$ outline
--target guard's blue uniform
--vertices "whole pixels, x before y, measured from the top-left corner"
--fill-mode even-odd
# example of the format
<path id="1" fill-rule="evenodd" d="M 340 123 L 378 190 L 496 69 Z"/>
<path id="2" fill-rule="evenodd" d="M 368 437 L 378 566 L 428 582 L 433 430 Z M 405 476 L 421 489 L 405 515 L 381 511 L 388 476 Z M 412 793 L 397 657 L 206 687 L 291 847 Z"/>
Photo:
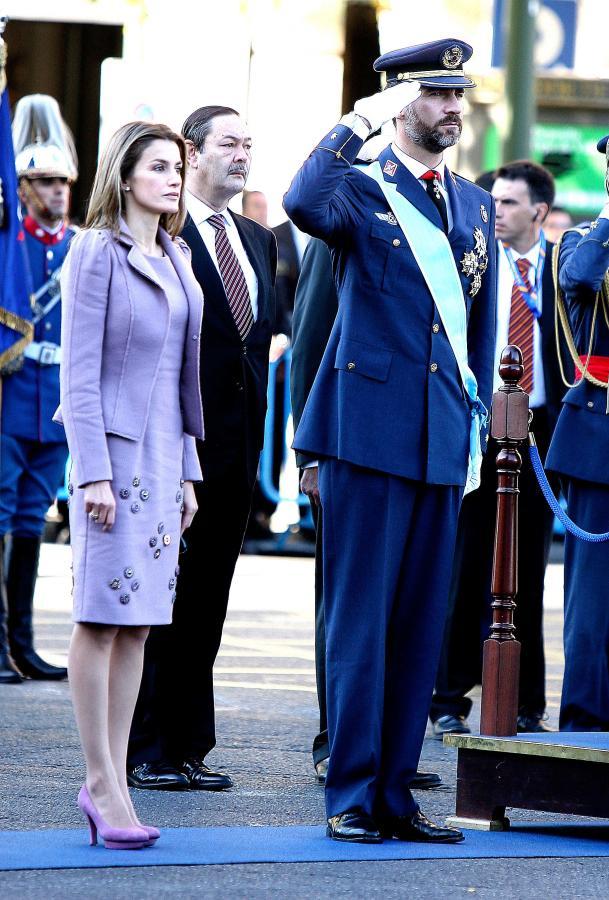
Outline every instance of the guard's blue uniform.
<path id="1" fill-rule="evenodd" d="M 60 346 L 61 303 L 58 303 L 35 327 L 34 344 L 44 344 L 47 348 L 41 348 L 41 362 L 25 357 L 23 368 L 3 378 L 0 447 L 0 537 L 10 532 L 14 535 L 39 538 L 43 530 L 45 515 L 62 481 L 68 451 L 63 428 L 52 421 L 52 417 L 59 404 L 59 362 L 45 365 L 44 360 L 56 355 L 54 348 Z M 65 226 L 53 237 L 39 227 L 32 217 L 26 217 L 24 227 L 28 258 L 34 291 L 38 290 L 62 264 L 75 231 L 71 226 Z M 50 296 L 46 294 L 38 301 L 42 307 L 49 303 Z"/>
<path id="2" fill-rule="evenodd" d="M 455 358 L 430 292 L 410 248 L 377 183 L 352 165 L 363 142 L 347 127 L 339 124 L 312 153 L 293 181 L 284 201 L 287 214 L 303 230 L 326 241 L 331 249 L 339 298 L 339 313 L 293 444 L 299 450 L 320 459 L 320 487 L 324 512 L 324 589 L 326 606 L 328 718 L 331 753 L 325 792 L 328 817 L 356 808 L 374 816 L 408 815 L 417 809 L 407 785 L 417 769 L 442 636 L 459 506 L 467 471 L 470 417 Z M 475 249 L 474 229 L 479 229 L 487 246 L 494 247 L 494 206 L 487 192 L 446 170 L 445 182 L 454 222 L 448 237 L 460 275 L 468 321 L 469 364 L 477 379 L 481 402 L 490 406 L 495 324 L 495 254 L 490 252 L 480 282 L 463 262 Z M 420 183 L 388 148 L 378 158 L 385 177 L 440 229 L 440 214 Z"/>
<path id="3" fill-rule="evenodd" d="M 560 729 L 568 731 L 609 730 L 609 604 L 607 594 L 607 577 L 609 570 L 609 543 L 591 543 L 580 540 L 567 533 L 565 541 L 565 612 L 564 635 L 565 665 L 560 714 Z M 548 468 L 560 473 L 567 499 L 569 516 L 581 527 L 590 532 L 609 532 L 609 434 L 608 392 L 586 381 L 581 381 L 566 393 L 546 462 Z M 580 229 L 566 232 L 559 250 L 559 284 L 564 294 L 576 346 L 584 361 L 588 352 L 595 298 L 609 269 L 609 220 L 601 218 L 582 234 Z M 599 305 L 591 354 L 590 371 L 606 383 L 609 369 L 609 329 Z"/>

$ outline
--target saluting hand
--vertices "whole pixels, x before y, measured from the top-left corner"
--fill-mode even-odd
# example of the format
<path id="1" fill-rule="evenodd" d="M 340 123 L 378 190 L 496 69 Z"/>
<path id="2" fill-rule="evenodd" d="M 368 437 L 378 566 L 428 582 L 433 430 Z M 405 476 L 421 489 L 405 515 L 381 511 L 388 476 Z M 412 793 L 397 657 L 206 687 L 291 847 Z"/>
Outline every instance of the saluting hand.
<path id="1" fill-rule="evenodd" d="M 192 481 L 185 481 L 183 488 L 183 507 L 181 525 L 181 535 L 190 526 L 198 509 L 194 487 Z"/>
<path id="2" fill-rule="evenodd" d="M 354 106 L 354 112 L 359 116 L 367 121 L 371 131 L 375 131 L 388 121 L 398 116 L 402 110 L 419 96 L 421 85 L 417 82 L 404 81 L 369 97 L 363 98 L 357 101 Z"/>
<path id="3" fill-rule="evenodd" d="M 85 509 L 93 523 L 102 526 L 103 531 L 107 531 L 111 529 L 115 521 L 116 513 L 116 503 L 111 486 L 111 481 L 104 481 L 92 482 L 86 485 L 84 491 L 84 499 Z"/>

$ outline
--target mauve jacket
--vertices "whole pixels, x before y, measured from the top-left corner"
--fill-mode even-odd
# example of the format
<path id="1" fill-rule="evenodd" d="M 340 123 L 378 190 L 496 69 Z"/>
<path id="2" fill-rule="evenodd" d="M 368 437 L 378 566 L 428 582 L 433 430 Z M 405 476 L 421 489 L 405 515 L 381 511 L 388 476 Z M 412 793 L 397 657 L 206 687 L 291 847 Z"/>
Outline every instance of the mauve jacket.
<path id="1" fill-rule="evenodd" d="M 79 487 L 94 481 L 110 480 L 114 477 L 105 434 L 112 434 L 136 441 L 144 436 L 150 402 L 170 325 L 169 303 L 155 272 L 135 243 L 125 223 L 121 221 L 119 236 L 106 229 L 82 230 L 73 240 L 61 273 L 62 305 L 62 360 L 60 378 L 60 405 L 53 419 L 64 425 L 70 450 L 78 475 Z M 189 247 L 179 238 L 172 240 L 163 229 L 159 229 L 160 243 L 174 266 L 188 299 L 189 313 L 180 384 L 180 399 L 184 428 L 183 479 L 191 481 L 203 478 L 194 440 L 205 437 L 199 376 L 200 342 L 204 297 L 191 269 Z M 150 310 L 150 293 L 159 299 L 156 334 L 150 339 L 150 320 L 146 321 L 144 338 L 142 307 Z"/>

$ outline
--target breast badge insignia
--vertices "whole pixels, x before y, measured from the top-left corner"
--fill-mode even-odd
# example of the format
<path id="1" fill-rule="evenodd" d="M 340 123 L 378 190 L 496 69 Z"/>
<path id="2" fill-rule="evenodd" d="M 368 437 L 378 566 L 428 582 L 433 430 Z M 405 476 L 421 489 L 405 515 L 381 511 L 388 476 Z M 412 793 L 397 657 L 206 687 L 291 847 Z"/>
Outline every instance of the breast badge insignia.
<path id="1" fill-rule="evenodd" d="M 484 204 L 481 204 L 480 208 L 480 212 L 481 216 L 483 222 L 486 223 L 488 222 L 488 213 L 486 208 Z"/>
<path id="2" fill-rule="evenodd" d="M 479 227 L 475 227 L 473 232 L 474 246 L 473 250 L 466 250 L 461 261 L 462 273 L 467 277 L 472 279 L 469 291 L 470 296 L 474 297 L 479 291 L 482 285 L 482 277 L 488 266 L 488 257 L 486 240 L 483 232 Z"/>
<path id="3" fill-rule="evenodd" d="M 386 213 L 376 212 L 375 214 L 377 218 L 381 220 L 386 222 L 391 225 L 397 225 L 398 223 L 396 218 L 394 214 L 390 212 Z"/>
<path id="4" fill-rule="evenodd" d="M 383 173 L 388 175 L 393 178 L 397 170 L 397 163 L 390 160 L 387 160 L 383 168 Z"/>

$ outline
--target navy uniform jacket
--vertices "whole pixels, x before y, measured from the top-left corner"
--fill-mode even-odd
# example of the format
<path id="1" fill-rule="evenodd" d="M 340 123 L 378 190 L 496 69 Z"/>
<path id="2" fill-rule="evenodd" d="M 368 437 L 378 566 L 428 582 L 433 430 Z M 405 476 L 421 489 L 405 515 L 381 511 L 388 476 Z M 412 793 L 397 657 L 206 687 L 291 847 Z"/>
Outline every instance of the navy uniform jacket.
<path id="1" fill-rule="evenodd" d="M 433 484 L 464 485 L 468 460 L 470 417 L 456 361 L 432 297 L 401 229 L 387 218 L 388 206 L 379 186 L 369 177 L 351 166 L 363 143 L 348 127 L 339 125 L 320 143 L 299 171 L 284 199 L 285 210 L 298 227 L 330 245 L 340 308 L 322 362 L 294 440 L 295 449 L 318 457 L 329 456 L 388 473 Z M 449 239 L 462 283 L 468 322 L 469 364 L 477 378 L 480 400 L 490 408 L 494 346 L 496 293 L 493 200 L 487 192 L 446 170 L 446 185 L 454 221 Z M 425 215 L 441 228 L 441 216 L 421 185 L 387 147 L 378 157 L 382 169 L 389 160 L 395 175 L 383 175 Z M 480 227 L 490 251 L 480 290 L 472 297 L 472 278 L 462 273 L 461 261 L 465 253 L 474 249 L 473 231 Z"/>
<path id="2" fill-rule="evenodd" d="M 2 378 L 2 432 L 22 439 L 46 443 L 66 443 L 64 428 L 51 420 L 60 400 L 59 377 L 59 365 L 40 366 L 36 361 L 26 358 L 22 369 Z M 44 240 L 47 233 L 36 227 L 35 220 L 27 217 L 24 223 L 25 240 L 33 290 L 37 291 L 63 263 L 76 230 L 67 226 L 55 244 Z M 33 341 L 49 343 L 61 345 L 61 301 L 35 327 Z M 39 299 L 40 305 L 45 306 L 51 298 L 46 294 Z"/>
<path id="3" fill-rule="evenodd" d="M 588 481 L 609 485 L 609 417 L 607 413 L 608 395 L 606 390 L 583 380 L 565 394 L 562 408 L 547 457 L 547 467 L 561 474 Z M 584 237 L 577 229 L 565 232 L 560 248 L 558 281 L 565 299 L 575 343 L 579 353 L 585 357 L 588 351 L 595 297 L 609 268 L 609 220 L 600 219 L 594 227 L 585 229 Z M 609 357 L 609 331 L 599 304 L 591 354 L 595 356 Z M 570 382 L 574 381 L 574 367 L 567 355 L 565 361 L 565 373 Z"/>

